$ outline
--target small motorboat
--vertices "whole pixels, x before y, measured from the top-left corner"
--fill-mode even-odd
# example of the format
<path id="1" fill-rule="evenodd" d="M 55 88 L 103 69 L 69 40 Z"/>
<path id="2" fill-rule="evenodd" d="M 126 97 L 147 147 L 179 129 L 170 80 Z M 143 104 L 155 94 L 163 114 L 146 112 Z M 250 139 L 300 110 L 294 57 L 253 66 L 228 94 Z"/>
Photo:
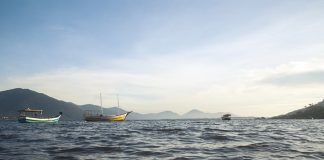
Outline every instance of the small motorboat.
<path id="1" fill-rule="evenodd" d="M 220 118 L 223 120 L 231 120 L 231 114 L 225 114 Z"/>
<path id="2" fill-rule="evenodd" d="M 35 123 L 39 122 L 50 123 L 58 122 L 62 114 L 62 112 L 59 112 L 59 115 L 55 117 L 44 117 L 42 116 L 43 110 L 33 109 L 27 108 L 25 109 L 17 111 L 19 112 L 18 122 L 23 123 Z"/>

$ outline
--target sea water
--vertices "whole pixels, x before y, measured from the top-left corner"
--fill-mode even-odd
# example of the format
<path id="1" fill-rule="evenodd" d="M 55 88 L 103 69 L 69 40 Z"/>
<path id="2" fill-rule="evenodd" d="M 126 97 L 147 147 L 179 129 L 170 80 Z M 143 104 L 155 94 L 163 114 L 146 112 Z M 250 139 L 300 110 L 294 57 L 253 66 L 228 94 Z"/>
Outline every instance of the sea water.
<path id="1" fill-rule="evenodd" d="M 31 159 L 35 160 L 40 159 L 180 159 L 284 159 L 324 159 L 324 120 L 238 120 L 224 121 L 216 119 L 205 119 L 203 120 L 158 120 L 136 121 L 129 120 L 122 122 L 111 123 L 77 122 L 61 122 L 52 124 L 44 123 L 38 123 L 26 124 L 14 122 L 0 122 L 0 159 Z"/>

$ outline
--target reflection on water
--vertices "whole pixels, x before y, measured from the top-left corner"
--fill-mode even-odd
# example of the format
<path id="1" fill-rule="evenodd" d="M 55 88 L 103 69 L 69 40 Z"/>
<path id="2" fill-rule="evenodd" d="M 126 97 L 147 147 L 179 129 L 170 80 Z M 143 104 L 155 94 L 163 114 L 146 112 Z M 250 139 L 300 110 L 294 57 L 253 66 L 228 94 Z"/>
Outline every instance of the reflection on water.
<path id="1" fill-rule="evenodd" d="M 212 120 L 162 120 L 160 121 L 127 121 L 116 123 L 63 122 L 56 124 L 47 124 L 43 123 L 33 124 L 23 124 L 15 122 L 0 122 L 0 159 L 110 159 L 114 158 L 121 159 L 229 159 L 324 159 L 324 120 L 234 120 L 230 121 Z"/>

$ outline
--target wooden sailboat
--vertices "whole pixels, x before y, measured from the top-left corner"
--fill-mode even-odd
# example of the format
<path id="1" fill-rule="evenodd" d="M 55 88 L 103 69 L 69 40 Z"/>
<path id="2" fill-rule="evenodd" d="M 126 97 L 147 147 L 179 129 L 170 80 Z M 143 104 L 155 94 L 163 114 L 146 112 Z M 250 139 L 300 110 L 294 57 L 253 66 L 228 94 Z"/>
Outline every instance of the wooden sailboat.
<path id="1" fill-rule="evenodd" d="M 122 121 L 126 120 L 127 116 L 132 112 L 128 112 L 121 114 L 117 113 L 117 115 L 104 115 L 103 112 L 102 101 L 101 92 L 100 95 L 100 100 L 101 110 L 101 114 L 94 114 L 90 111 L 87 111 L 84 115 L 84 117 L 85 121 L 94 122 L 105 122 L 118 121 Z M 118 107 L 118 112 L 119 110 L 119 99 L 117 95 Z"/>
<path id="2" fill-rule="evenodd" d="M 46 118 L 42 116 L 43 110 L 39 110 L 27 108 L 25 109 L 17 111 L 19 112 L 18 122 L 23 123 L 35 123 L 40 122 L 51 123 L 58 122 L 62 114 L 62 112 L 60 112 L 58 116 L 49 118 L 48 117 Z"/>

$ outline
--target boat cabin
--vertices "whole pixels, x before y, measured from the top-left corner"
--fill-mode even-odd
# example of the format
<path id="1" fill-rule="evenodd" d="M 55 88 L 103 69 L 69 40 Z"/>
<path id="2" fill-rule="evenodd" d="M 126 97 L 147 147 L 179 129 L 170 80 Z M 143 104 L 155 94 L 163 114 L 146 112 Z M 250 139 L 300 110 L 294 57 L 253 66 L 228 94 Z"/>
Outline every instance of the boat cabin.
<path id="1" fill-rule="evenodd" d="M 43 110 L 40 110 L 27 108 L 25 109 L 23 109 L 18 111 L 19 113 L 19 117 L 33 117 L 37 118 L 38 117 L 42 117 Z"/>
<path id="2" fill-rule="evenodd" d="M 84 117 L 95 116 L 103 116 L 103 113 L 99 113 L 99 111 L 95 110 L 85 110 L 83 115 Z"/>

